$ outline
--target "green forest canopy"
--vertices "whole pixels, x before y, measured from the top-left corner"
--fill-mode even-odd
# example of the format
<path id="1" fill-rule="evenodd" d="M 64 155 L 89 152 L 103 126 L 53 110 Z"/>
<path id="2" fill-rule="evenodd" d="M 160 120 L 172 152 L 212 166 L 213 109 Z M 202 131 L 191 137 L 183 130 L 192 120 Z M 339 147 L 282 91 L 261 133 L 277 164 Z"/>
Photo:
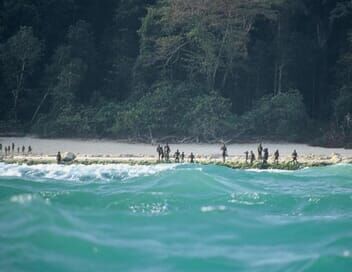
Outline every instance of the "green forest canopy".
<path id="1" fill-rule="evenodd" d="M 1 131 L 23 130 L 45 137 L 124 137 L 140 139 L 171 136 L 182 139 L 211 141 L 222 138 L 234 140 L 264 138 L 269 139 L 314 141 L 319 144 L 350 146 L 352 137 L 352 0 L 109 0 L 0 0 L 0 127 Z"/>

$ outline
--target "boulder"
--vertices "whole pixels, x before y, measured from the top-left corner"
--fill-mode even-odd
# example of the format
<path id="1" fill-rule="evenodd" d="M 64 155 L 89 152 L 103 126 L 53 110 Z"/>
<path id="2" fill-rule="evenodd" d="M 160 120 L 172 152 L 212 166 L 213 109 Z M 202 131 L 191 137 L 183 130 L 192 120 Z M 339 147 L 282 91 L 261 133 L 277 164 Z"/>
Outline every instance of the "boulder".
<path id="1" fill-rule="evenodd" d="M 72 162 L 76 157 L 77 156 L 73 153 L 71 152 L 68 152 L 64 153 L 62 157 L 62 161 L 67 162 Z"/>
<path id="2" fill-rule="evenodd" d="M 342 157 L 341 155 L 337 153 L 333 153 L 331 159 L 333 163 L 338 163 L 342 162 Z"/>

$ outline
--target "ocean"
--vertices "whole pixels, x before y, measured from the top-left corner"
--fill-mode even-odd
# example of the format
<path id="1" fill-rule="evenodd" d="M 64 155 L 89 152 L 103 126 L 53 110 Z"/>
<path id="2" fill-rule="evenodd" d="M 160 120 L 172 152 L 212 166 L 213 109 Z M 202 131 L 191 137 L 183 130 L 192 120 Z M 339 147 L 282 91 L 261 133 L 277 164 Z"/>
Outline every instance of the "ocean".
<path id="1" fill-rule="evenodd" d="M 39 165 L 33 166 L 0 164 L 0 271 L 211 271 L 315 271 L 344 272 L 352 271 L 352 165 L 338 165 L 320 168 L 309 168 L 293 172 L 285 171 L 234 170 L 217 166 L 163 164 L 150 166 L 108 165 L 70 165 Z"/>

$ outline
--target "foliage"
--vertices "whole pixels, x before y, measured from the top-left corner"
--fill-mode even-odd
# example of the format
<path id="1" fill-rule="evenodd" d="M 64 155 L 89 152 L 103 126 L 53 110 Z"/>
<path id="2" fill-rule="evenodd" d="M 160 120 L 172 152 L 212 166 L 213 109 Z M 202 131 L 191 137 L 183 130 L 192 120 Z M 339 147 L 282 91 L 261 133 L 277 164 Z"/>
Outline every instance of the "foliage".
<path id="1" fill-rule="evenodd" d="M 118 115 L 115 131 L 117 134 L 121 131 L 135 135 L 147 134 L 151 133 L 160 134 L 170 133 L 181 134 L 186 132 L 183 126 L 183 117 L 190 109 L 190 103 L 192 95 L 192 91 L 191 87 L 181 83 L 167 83 L 163 82 L 153 86 L 153 87 L 151 92 L 144 95 L 141 99 L 136 102 L 130 103 L 123 112 Z"/>
<path id="2" fill-rule="evenodd" d="M 113 0 L 44 0 L 7 0 L 0 3 L 0 122 L 9 124 L 16 123 L 42 136 L 103 137 L 161 137 L 171 135 L 203 140 L 226 138 L 268 137 L 276 139 L 299 139 L 302 135 L 313 138 L 319 130 L 330 143 L 339 138 L 338 145 L 348 144 L 351 138 L 349 115 L 352 111 L 351 97 L 352 83 L 352 1 L 339 0 L 323 1 L 299 0 Z M 306 122 L 313 122 L 316 126 L 308 126 Z"/>
<path id="3" fill-rule="evenodd" d="M 247 54 L 247 46 L 249 35 L 256 17 L 260 15 L 264 16 L 270 20 L 275 18 L 275 11 L 269 9 L 271 1 L 254 1 L 250 2 L 241 0 L 233 1 L 212 0 L 206 1 L 198 1 L 174 0 L 170 1 L 160 1 L 156 7 L 150 8 L 142 24 L 140 32 L 141 36 L 141 52 L 137 63 L 140 67 L 142 74 L 153 74 L 156 70 L 162 78 L 175 78 L 193 81 L 203 80 L 205 89 L 213 90 L 221 84 L 225 85 L 229 75 L 239 68 Z M 159 76 L 149 76 L 148 80 L 157 80 Z M 221 73 L 223 77 L 217 77 Z"/>
<path id="4" fill-rule="evenodd" d="M 90 135 L 91 129 L 89 125 L 89 117 L 82 109 L 81 111 L 68 106 L 63 107 L 59 115 L 54 118 L 50 116 L 45 116 L 43 115 L 39 116 L 38 120 L 34 126 L 32 127 L 32 131 L 41 135 L 45 137 L 74 137 L 72 136 L 81 137 L 86 137 Z"/>
<path id="5" fill-rule="evenodd" d="M 13 97 L 13 107 L 14 119 L 17 120 L 18 102 L 22 93 L 28 86 L 27 82 L 34 71 L 36 67 L 36 65 L 39 61 L 43 51 L 43 46 L 39 39 L 34 36 L 32 27 L 23 26 L 17 33 L 8 39 L 5 43 L 0 45 L 0 56 L 5 84 L 7 88 L 11 93 Z"/>
<path id="6" fill-rule="evenodd" d="M 187 127 L 190 134 L 196 136 L 201 139 L 206 140 L 216 139 L 225 135 L 231 128 L 234 124 L 234 120 L 235 118 L 231 112 L 231 103 L 229 100 L 222 97 L 218 94 L 213 92 L 209 94 L 205 94 L 195 97 L 192 101 L 192 105 L 189 111 L 185 115 L 185 124 L 187 124 Z"/>
<path id="7" fill-rule="evenodd" d="M 304 133 L 308 119 L 305 109 L 302 96 L 298 90 L 293 90 L 288 92 L 275 95 L 271 95 L 265 96 L 255 103 L 254 108 L 243 116 L 239 130 L 247 136 L 260 136 L 264 137 L 267 136 L 275 138 L 279 137 L 284 139 L 288 139 L 292 140 L 299 139 L 301 134 Z"/>
<path id="8" fill-rule="evenodd" d="M 171 84 L 164 83 L 154 86 L 153 91 L 147 94 L 136 103 L 130 104 L 125 110 L 118 114 L 117 122 L 114 130 L 116 134 L 124 133 L 137 136 L 144 135 L 162 135 L 166 132 L 175 135 L 192 136 L 206 140 L 213 139 L 224 134 L 229 128 L 227 122 L 232 116 L 230 109 L 230 102 L 215 93 L 207 94 L 202 94 L 202 89 L 195 93 L 196 86 L 191 87 L 181 83 Z"/>

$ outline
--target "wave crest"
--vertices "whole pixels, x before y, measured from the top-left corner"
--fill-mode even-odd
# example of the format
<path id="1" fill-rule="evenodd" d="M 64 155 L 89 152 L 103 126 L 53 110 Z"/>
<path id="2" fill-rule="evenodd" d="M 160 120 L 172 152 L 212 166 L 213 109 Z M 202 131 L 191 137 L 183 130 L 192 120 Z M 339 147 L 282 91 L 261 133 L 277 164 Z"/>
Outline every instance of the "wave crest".
<path id="1" fill-rule="evenodd" d="M 54 164 L 40 165 L 34 165 L 30 166 L 28 165 L 8 164 L 0 163 L 0 177 L 16 177 L 34 180 L 55 180 L 78 181 L 86 182 L 93 181 L 102 181 L 125 180 L 131 178 L 154 175 L 164 171 L 173 169 L 177 166 L 173 164 L 165 164 L 145 166 L 141 165 L 116 164 L 102 165 L 58 165 Z"/>

